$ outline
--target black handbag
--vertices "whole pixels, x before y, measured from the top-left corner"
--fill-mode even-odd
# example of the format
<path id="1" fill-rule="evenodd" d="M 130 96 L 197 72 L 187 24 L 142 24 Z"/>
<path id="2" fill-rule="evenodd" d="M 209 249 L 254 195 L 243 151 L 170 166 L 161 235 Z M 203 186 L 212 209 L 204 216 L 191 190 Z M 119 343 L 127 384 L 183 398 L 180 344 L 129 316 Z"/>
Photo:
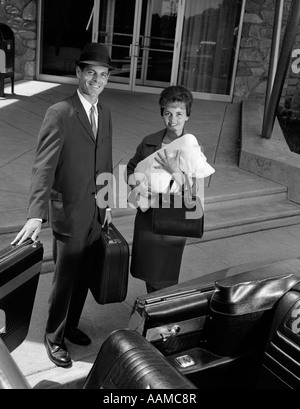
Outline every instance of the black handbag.
<path id="1" fill-rule="evenodd" d="M 199 238 L 203 237 L 204 227 L 204 212 L 200 197 L 192 194 L 191 184 L 187 183 L 187 193 L 181 192 L 177 194 L 170 193 L 170 189 L 165 193 L 160 193 L 158 196 L 153 208 L 152 221 L 152 230 L 154 234 L 158 234 L 175 236 Z"/>

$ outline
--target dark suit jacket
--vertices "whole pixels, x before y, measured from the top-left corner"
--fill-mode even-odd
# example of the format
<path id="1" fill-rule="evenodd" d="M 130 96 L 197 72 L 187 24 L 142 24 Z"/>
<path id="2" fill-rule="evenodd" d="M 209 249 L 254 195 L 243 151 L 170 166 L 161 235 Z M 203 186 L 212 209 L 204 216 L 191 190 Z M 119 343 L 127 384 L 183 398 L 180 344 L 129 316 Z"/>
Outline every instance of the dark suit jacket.
<path id="1" fill-rule="evenodd" d="M 130 175 L 134 173 L 134 170 L 139 162 L 143 160 L 150 155 L 161 148 L 162 141 L 166 132 L 166 128 L 155 133 L 146 136 L 138 146 L 136 150 L 135 154 L 130 160 L 127 165 L 127 180 Z"/>
<path id="2" fill-rule="evenodd" d="M 51 228 L 58 233 L 69 236 L 79 236 L 85 233 L 89 228 L 94 215 L 96 203 L 95 195 L 99 189 L 96 185 L 97 175 L 104 172 L 112 174 L 112 135 L 111 114 L 109 110 L 98 103 L 99 120 L 97 141 L 95 140 L 89 120 L 76 92 L 73 96 L 52 106 L 47 111 L 38 138 L 36 155 L 33 167 L 28 218 L 40 218 L 47 221 L 49 212 L 49 220 Z M 105 209 L 101 213 L 102 219 Z M 48 211 L 49 199 L 50 205 Z"/>

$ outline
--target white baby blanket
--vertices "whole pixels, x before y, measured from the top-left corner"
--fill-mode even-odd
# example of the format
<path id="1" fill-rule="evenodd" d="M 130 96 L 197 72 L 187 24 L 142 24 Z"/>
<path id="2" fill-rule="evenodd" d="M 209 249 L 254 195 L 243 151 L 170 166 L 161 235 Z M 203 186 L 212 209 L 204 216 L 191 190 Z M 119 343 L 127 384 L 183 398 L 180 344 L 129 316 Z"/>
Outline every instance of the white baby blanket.
<path id="1" fill-rule="evenodd" d="M 136 185 L 137 181 L 141 182 L 136 189 L 141 195 L 139 203 L 138 203 L 142 210 L 146 210 L 152 205 L 147 198 L 150 187 L 151 193 L 161 193 L 166 192 L 169 187 L 172 176 L 171 174 L 163 169 L 156 169 L 155 167 L 159 165 L 155 158 L 158 158 L 158 152 L 164 157 L 164 150 L 166 150 L 170 156 L 175 155 L 178 150 L 180 151 L 179 165 L 181 170 L 191 178 L 192 177 L 198 179 L 207 177 L 214 173 L 215 171 L 213 167 L 207 163 L 207 160 L 201 149 L 195 136 L 191 134 L 186 134 L 181 137 L 166 145 L 137 164 L 134 174 L 129 179 L 129 184 Z M 180 188 L 174 183 L 171 190 L 172 192 L 176 192 Z"/>

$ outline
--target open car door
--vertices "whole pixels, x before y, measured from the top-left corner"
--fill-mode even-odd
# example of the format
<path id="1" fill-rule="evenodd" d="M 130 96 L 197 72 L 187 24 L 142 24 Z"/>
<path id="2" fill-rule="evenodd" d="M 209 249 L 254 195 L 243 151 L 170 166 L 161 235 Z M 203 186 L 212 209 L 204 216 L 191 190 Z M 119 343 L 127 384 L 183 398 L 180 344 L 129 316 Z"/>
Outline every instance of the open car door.
<path id="1" fill-rule="evenodd" d="M 40 274 L 44 251 L 43 246 L 40 242 L 33 242 L 30 238 L 20 245 L 11 245 L 0 251 L 0 389 L 8 389 L 22 387 L 26 387 L 27 383 L 11 357 L 10 353 L 20 345 L 27 336 L 29 327 Z"/>

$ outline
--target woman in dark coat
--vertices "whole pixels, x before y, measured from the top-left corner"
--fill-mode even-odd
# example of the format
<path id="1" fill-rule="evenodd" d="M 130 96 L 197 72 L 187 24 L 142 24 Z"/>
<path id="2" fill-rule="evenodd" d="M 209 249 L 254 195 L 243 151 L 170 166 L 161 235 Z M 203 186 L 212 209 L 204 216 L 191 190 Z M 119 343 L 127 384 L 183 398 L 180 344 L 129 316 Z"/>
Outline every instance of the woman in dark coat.
<path id="1" fill-rule="evenodd" d="M 152 229 L 152 207 L 144 212 L 138 208 L 135 220 L 130 271 L 132 276 L 145 281 L 148 293 L 160 289 L 173 285 L 178 283 L 182 256 L 186 241 L 186 238 L 166 235 L 153 234 Z M 162 91 L 159 101 L 163 121 L 165 125 L 165 129 L 145 137 L 136 149 L 136 153 L 127 165 L 127 177 L 130 185 L 130 177 L 133 173 L 138 163 L 165 145 L 186 134 L 184 127 L 189 118 L 193 101 L 192 93 L 184 87 L 180 86 L 171 86 Z M 182 181 L 181 177 L 182 173 L 179 167 L 179 156 L 170 157 L 165 150 L 165 157 L 160 154 L 160 160 L 156 165 L 172 174 L 173 180 L 181 185 Z M 136 187 L 131 184 L 131 188 Z"/>

